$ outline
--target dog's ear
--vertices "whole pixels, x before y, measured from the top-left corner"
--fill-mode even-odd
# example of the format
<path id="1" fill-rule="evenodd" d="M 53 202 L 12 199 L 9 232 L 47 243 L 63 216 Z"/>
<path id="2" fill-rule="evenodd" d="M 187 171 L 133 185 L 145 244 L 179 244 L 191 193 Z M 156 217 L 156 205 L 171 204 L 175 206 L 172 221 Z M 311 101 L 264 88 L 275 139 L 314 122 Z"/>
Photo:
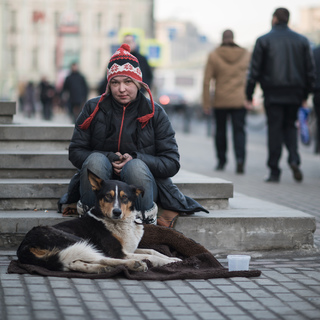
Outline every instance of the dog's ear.
<path id="1" fill-rule="evenodd" d="M 88 178 L 94 192 L 95 191 L 99 191 L 101 187 L 102 183 L 103 180 L 97 176 L 91 171 L 88 168 L 87 170 L 88 174 Z"/>
<path id="2" fill-rule="evenodd" d="M 132 186 L 135 193 L 137 197 L 141 194 L 142 198 L 144 196 L 144 192 L 145 192 L 143 187 L 138 187 Z"/>

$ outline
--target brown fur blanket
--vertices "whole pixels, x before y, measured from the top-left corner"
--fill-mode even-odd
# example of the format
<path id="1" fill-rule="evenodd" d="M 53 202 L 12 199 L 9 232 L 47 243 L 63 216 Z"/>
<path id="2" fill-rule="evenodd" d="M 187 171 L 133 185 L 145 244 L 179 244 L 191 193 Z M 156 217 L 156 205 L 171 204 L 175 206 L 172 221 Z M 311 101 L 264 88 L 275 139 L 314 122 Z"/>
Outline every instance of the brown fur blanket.
<path id="1" fill-rule="evenodd" d="M 229 272 L 227 268 L 223 267 L 213 255 L 201 245 L 186 237 L 177 231 L 169 228 L 151 225 L 145 225 L 145 233 L 138 247 L 154 249 L 169 256 L 175 256 L 181 258 L 183 261 L 166 265 L 161 267 L 153 267 L 150 265 L 147 272 L 136 272 L 128 270 L 125 266 L 120 266 L 107 273 L 99 274 L 91 274 L 76 272 L 71 272 L 51 271 L 38 266 L 23 264 L 16 260 L 12 260 L 8 268 L 8 273 L 28 274 L 44 276 L 50 276 L 72 278 L 104 279 L 114 277 L 125 277 L 129 279 L 142 280 L 155 280 L 160 281 L 165 280 L 188 279 L 202 279 L 219 278 L 242 277 L 256 277 L 261 275 L 261 271 L 257 270 L 241 271 L 235 271 Z"/>

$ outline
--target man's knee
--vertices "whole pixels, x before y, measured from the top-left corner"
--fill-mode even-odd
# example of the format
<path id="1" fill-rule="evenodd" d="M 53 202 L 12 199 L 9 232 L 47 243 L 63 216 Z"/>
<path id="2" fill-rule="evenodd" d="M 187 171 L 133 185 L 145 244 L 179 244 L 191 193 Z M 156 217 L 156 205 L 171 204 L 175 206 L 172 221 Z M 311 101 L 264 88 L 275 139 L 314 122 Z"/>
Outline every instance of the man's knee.
<path id="1" fill-rule="evenodd" d="M 90 154 L 83 164 L 82 169 L 80 170 L 85 171 L 88 169 L 97 175 L 101 178 L 106 178 L 106 174 L 110 171 L 112 166 L 110 162 L 107 157 L 104 154 L 96 152 L 91 154 Z"/>
<path id="2" fill-rule="evenodd" d="M 121 173 L 121 177 L 124 181 L 129 180 L 131 184 L 132 182 L 130 181 L 140 181 L 147 178 L 147 179 L 151 177 L 151 173 L 148 167 L 142 160 L 138 159 L 133 159 L 127 163 L 123 169 Z"/>

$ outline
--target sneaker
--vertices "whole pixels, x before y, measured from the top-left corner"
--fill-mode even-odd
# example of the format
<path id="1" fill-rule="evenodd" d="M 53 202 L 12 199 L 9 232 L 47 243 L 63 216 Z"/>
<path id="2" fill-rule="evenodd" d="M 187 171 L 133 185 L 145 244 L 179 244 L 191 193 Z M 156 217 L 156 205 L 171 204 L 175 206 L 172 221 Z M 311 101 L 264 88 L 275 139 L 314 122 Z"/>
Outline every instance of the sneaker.
<path id="1" fill-rule="evenodd" d="M 303 179 L 303 175 L 297 164 L 293 163 L 291 163 L 290 166 L 291 169 L 293 174 L 294 179 L 298 182 L 301 182 Z"/>
<path id="2" fill-rule="evenodd" d="M 240 163 L 237 163 L 236 172 L 238 174 L 244 174 L 244 164 L 242 162 L 238 162 Z"/>
<path id="3" fill-rule="evenodd" d="M 80 216 L 86 215 L 84 214 L 87 213 L 90 209 L 89 207 L 81 202 L 81 201 L 80 199 L 77 203 L 77 211 L 79 215 Z"/>
<path id="4" fill-rule="evenodd" d="M 223 171 L 225 166 L 225 164 L 220 162 L 219 162 L 215 168 L 215 171 Z"/>

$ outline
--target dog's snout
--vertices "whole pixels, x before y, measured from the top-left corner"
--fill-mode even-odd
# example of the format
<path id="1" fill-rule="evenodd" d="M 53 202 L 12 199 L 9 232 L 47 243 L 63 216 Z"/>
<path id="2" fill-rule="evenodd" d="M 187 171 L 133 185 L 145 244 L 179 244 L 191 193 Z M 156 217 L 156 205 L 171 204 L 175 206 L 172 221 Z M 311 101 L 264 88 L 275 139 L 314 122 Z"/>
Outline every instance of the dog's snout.
<path id="1" fill-rule="evenodd" d="M 115 218 L 119 218 L 121 216 L 122 212 L 123 211 L 119 208 L 114 208 L 112 211 L 113 217 Z"/>

